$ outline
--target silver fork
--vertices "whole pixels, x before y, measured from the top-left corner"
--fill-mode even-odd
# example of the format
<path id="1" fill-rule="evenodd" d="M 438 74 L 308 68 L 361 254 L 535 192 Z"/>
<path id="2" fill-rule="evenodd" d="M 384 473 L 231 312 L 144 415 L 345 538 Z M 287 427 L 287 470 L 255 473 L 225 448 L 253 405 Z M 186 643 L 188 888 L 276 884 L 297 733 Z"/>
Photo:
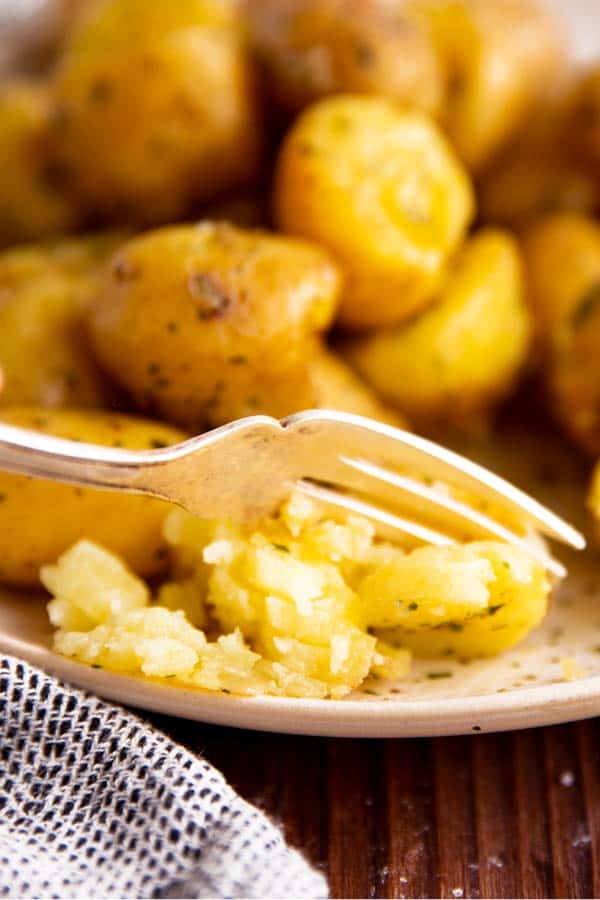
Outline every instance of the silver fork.
<path id="1" fill-rule="evenodd" d="M 313 410 L 295 414 L 281 421 L 263 415 L 239 420 L 179 444 L 149 451 L 128 451 L 66 440 L 0 423 L 0 470 L 94 487 L 150 495 L 174 503 L 203 518 L 227 517 L 248 523 L 274 511 L 292 488 L 323 503 L 333 516 L 359 514 L 373 522 L 379 534 L 398 543 L 447 545 L 459 541 L 489 538 L 525 545 L 559 578 L 567 570 L 531 539 L 532 530 L 581 550 L 586 541 L 576 529 L 507 481 L 471 461 L 428 440 L 360 416 L 325 410 Z"/>

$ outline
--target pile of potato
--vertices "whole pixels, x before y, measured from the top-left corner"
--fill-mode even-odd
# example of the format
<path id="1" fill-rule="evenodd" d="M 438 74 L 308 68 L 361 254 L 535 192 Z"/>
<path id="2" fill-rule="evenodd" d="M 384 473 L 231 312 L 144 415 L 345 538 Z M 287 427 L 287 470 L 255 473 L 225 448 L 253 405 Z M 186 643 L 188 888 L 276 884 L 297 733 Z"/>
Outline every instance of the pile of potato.
<path id="1" fill-rule="evenodd" d="M 600 455 L 600 226 L 593 218 L 600 201 L 600 68 L 582 74 L 570 71 L 559 22 L 536 0 L 82 0 L 73 7 L 49 65 L 34 77 L 6 80 L 0 87 L 0 358 L 2 418 L 72 438 L 128 447 L 158 446 L 256 412 L 280 416 L 311 407 L 343 409 L 426 432 L 478 426 L 515 390 L 523 373 L 535 373 L 555 417 L 585 450 Z M 145 575 L 159 571 L 166 557 L 159 520 L 139 515 L 139 498 L 121 498 L 111 531 L 99 510 L 97 493 L 0 475 L 0 579 L 17 584 L 36 584 L 39 565 L 50 563 L 78 537 L 98 539 Z M 47 540 L 48 510 L 61 514 Z"/>

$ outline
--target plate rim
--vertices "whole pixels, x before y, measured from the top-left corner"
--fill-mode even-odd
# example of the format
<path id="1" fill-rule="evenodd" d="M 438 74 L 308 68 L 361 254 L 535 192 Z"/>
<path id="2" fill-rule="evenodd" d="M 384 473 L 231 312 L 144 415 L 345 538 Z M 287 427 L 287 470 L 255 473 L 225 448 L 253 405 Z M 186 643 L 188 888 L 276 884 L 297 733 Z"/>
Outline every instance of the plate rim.
<path id="1" fill-rule="evenodd" d="M 47 646 L 8 635 L 0 635 L 0 651 L 22 659 L 79 688 L 95 694 L 107 700 L 147 711 L 215 725 L 281 733 L 329 737 L 423 737 L 486 733 L 563 723 L 600 715 L 600 674 L 573 680 L 472 696 L 411 700 L 285 698 L 268 696 L 244 697 L 167 684 L 158 679 L 100 670 L 60 655 Z"/>

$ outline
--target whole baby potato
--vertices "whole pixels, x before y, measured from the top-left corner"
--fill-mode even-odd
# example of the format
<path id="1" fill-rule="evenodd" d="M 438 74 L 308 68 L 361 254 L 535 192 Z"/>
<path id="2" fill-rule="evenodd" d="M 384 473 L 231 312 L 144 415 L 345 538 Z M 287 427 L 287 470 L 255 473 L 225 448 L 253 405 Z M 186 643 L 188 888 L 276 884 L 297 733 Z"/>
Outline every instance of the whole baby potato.
<path id="1" fill-rule="evenodd" d="M 251 178 L 257 166 L 259 131 L 251 76 L 236 0 L 171 0 L 163 3 L 140 0 L 102 0 L 92 5 L 74 28 L 55 72 L 54 87 L 57 108 L 54 118 L 54 135 L 57 158 L 70 173 L 76 188 L 90 209 L 112 219 L 151 224 L 177 219 L 198 203 Z"/>
<path id="2" fill-rule="evenodd" d="M 570 128 L 566 118 L 563 98 L 560 103 L 553 102 L 542 106 L 506 149 L 497 157 L 481 178 L 479 184 L 479 208 L 482 219 L 490 223 L 519 228 L 537 218 L 556 212 L 591 213 L 600 205 L 600 181 L 575 159 L 568 145 Z"/>
<path id="3" fill-rule="evenodd" d="M 442 96 L 442 80 L 439 62 L 427 30 L 403 9 L 384 0 L 247 0 L 246 4 L 252 45 L 263 70 L 266 91 L 279 107 L 288 112 L 296 112 L 312 102 L 330 94 L 342 93 L 381 94 L 410 107 L 433 113 L 438 110 Z"/>
<path id="4" fill-rule="evenodd" d="M 108 233 L 38 245 L 28 245 L 0 253 L 0 367 L 4 374 L 4 386 L 0 396 L 0 406 L 28 405 L 46 407 L 106 407 L 114 400 L 113 393 L 92 357 L 84 326 L 84 316 L 91 297 L 98 284 L 100 266 L 125 236 L 118 233 Z"/>
<path id="5" fill-rule="evenodd" d="M 168 504 L 147 497 L 118 494 L 0 472 L 0 580 L 14 585 L 33 586 L 39 583 L 38 574 L 41 566 L 53 562 L 75 542 L 85 537 L 122 556 L 138 574 L 148 577 L 164 569 L 167 554 L 161 531 L 164 518 L 172 507 Z M 161 447 L 183 440 L 185 436 L 174 428 L 142 419 L 98 411 L 50 410 L 22 407 L 0 411 L 0 421 L 17 426 L 69 439 L 137 450 Z"/>
<path id="6" fill-rule="evenodd" d="M 536 0 L 412 0 L 409 7 L 420 14 L 429 27 L 446 73 L 446 97 L 441 118 L 460 156 L 472 170 L 480 171 L 514 133 L 537 101 L 557 83 L 562 72 L 563 50 L 558 27 L 551 12 Z"/>
<path id="7" fill-rule="evenodd" d="M 580 162 L 592 167 L 598 179 L 598 168 L 600 164 L 600 65 L 594 64 L 585 72 L 576 85 L 571 96 L 568 122 L 568 126 L 565 132 L 565 139 L 569 146 L 575 153 Z"/>
<path id="8" fill-rule="evenodd" d="M 356 338 L 347 347 L 348 356 L 363 376 L 383 398 L 408 416 L 409 420 L 425 425 L 438 424 L 467 425 L 487 411 L 509 391 L 526 357 L 529 344 L 530 318 L 524 299 L 520 261 L 516 242 L 506 233 L 489 229 L 479 233 L 467 243 L 454 262 L 444 286 L 435 304 L 409 324 Z"/>
<path id="9" fill-rule="evenodd" d="M 600 316 L 600 225 L 590 218 L 567 214 L 551 216 L 533 225 L 523 236 L 522 247 L 527 276 L 529 301 L 535 316 L 542 371 L 552 411 L 568 432 L 584 449 L 597 457 L 600 452 Z"/>
<path id="10" fill-rule="evenodd" d="M 312 391 L 305 364 L 311 339 L 330 325 L 335 313 L 340 284 L 339 273 L 325 252 L 304 242 L 259 231 L 247 231 L 222 223 L 174 226 L 141 235 L 124 245 L 114 258 L 90 313 L 90 333 L 98 360 L 115 379 L 131 392 L 140 408 L 154 411 L 167 419 L 196 431 L 261 411 L 279 416 L 311 406 Z"/>
<path id="11" fill-rule="evenodd" d="M 314 240 L 329 249 L 342 266 L 346 277 L 339 319 L 342 325 L 355 330 L 400 322 L 428 304 L 439 285 L 447 260 L 461 241 L 474 211 L 471 182 L 442 135 L 427 118 L 417 113 L 401 111 L 385 99 L 345 95 L 320 101 L 302 113 L 285 139 L 277 163 L 274 200 L 276 221 L 283 231 Z"/>
<path id="12" fill-rule="evenodd" d="M 49 146 L 49 126 L 51 101 L 48 89 L 41 84 L 22 81 L 6 81 L 0 85 L 0 168 L 2 175 L 0 182 L 0 246 L 23 242 L 62 233 L 77 225 L 80 217 L 60 170 L 52 161 Z"/>

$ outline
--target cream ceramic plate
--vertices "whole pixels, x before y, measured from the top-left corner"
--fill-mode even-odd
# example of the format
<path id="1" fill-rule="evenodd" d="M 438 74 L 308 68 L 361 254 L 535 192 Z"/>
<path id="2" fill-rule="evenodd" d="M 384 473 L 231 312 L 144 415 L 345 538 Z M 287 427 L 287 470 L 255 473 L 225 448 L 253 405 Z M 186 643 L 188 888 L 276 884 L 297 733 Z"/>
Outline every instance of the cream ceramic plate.
<path id="1" fill-rule="evenodd" d="M 43 601 L 7 594 L 0 595 L 0 650 L 25 658 L 77 685 L 111 699 L 142 708 L 201 721 L 240 727 L 294 733 L 339 736 L 413 736 L 450 734 L 509 729 L 556 723 L 600 714 L 600 553 L 591 549 L 582 554 L 564 555 L 571 574 L 555 594 L 553 608 L 543 625 L 520 646 L 499 658 L 462 665 L 442 660 L 417 662 L 410 680 L 395 683 L 376 681 L 341 701 L 302 700 L 275 698 L 239 698 L 173 687 L 163 682 L 116 675 L 64 659 L 50 651 L 50 634 Z M 551 435 L 530 424 L 526 429 L 514 423 L 502 425 L 494 440 L 457 448 L 499 471 L 580 526 L 584 523 L 584 490 L 587 478 L 581 458 Z M 565 681 L 564 666 L 576 678 Z"/>

